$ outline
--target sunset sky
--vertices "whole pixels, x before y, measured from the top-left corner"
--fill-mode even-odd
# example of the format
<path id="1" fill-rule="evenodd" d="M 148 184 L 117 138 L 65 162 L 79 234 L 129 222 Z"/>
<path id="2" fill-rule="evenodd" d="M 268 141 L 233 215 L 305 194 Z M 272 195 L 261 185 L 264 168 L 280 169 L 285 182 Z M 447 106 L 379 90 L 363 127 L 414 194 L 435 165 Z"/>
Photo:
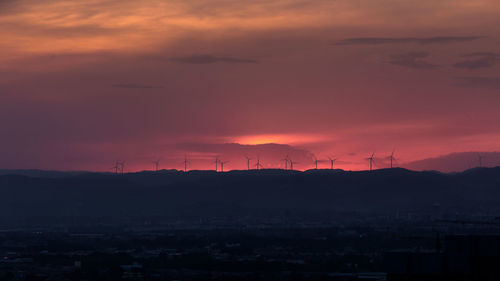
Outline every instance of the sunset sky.
<path id="1" fill-rule="evenodd" d="M 456 152 L 478 151 L 492 152 L 500 149 L 500 0 L 252 0 L 151 0 L 73 1 L 0 0 L 0 169 L 45 169 L 109 171 L 115 160 L 126 161 L 128 171 L 152 169 L 152 161 L 161 158 L 160 168 L 182 168 L 183 157 L 187 154 L 192 169 L 210 169 L 215 155 L 226 161 L 227 170 L 246 168 L 245 155 L 261 159 L 265 168 L 280 168 L 287 154 L 297 162 L 296 169 L 312 169 L 314 158 L 338 157 L 339 169 L 367 169 L 366 158 L 374 151 L 380 169 L 386 165 L 384 158 L 394 150 L 401 164 Z"/>

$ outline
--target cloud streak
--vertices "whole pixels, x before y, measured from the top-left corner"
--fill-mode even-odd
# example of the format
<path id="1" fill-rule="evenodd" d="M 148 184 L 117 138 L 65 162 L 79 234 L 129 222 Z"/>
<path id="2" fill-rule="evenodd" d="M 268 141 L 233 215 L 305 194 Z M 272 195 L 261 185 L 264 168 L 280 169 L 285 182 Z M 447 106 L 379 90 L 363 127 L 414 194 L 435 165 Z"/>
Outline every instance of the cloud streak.
<path id="1" fill-rule="evenodd" d="M 430 54 L 426 52 L 410 52 L 405 54 L 394 55 L 389 63 L 400 66 L 417 69 L 435 69 L 440 66 L 433 64 L 424 61 Z"/>
<path id="2" fill-rule="evenodd" d="M 496 77 L 476 76 L 467 76 L 465 77 L 456 77 L 457 82 L 458 81 L 457 85 L 462 87 L 469 88 L 477 88 L 496 89 L 500 89 L 500 77 Z"/>
<path id="3" fill-rule="evenodd" d="M 161 86 L 157 86 L 140 84 L 128 83 L 126 84 L 113 84 L 112 87 L 117 88 L 135 89 L 147 89 L 164 88 Z"/>
<path id="4" fill-rule="evenodd" d="M 344 39 L 336 43 L 335 45 L 371 45 L 394 44 L 412 43 L 419 44 L 443 44 L 454 43 L 467 42 L 485 38 L 487 38 L 483 36 L 440 36 L 436 37 L 427 37 L 423 38 L 409 37 L 404 37 L 400 38 L 394 37 L 368 37 L 350 38 Z"/>
<path id="5" fill-rule="evenodd" d="M 240 64 L 253 63 L 257 63 L 257 61 L 252 59 L 248 59 L 229 57 L 221 56 L 217 56 L 209 54 L 196 54 L 182 57 L 174 58 L 172 60 L 180 63 L 189 64 L 206 64 L 223 63 Z"/>
<path id="6" fill-rule="evenodd" d="M 498 54 L 487 52 L 478 52 L 476 53 L 472 53 L 464 55 L 463 57 L 468 57 L 471 59 L 466 59 L 456 63 L 453 65 L 455 68 L 459 68 L 473 70 L 482 68 L 486 68 L 493 67 L 496 63 L 499 58 L 500 58 L 500 54 Z"/>

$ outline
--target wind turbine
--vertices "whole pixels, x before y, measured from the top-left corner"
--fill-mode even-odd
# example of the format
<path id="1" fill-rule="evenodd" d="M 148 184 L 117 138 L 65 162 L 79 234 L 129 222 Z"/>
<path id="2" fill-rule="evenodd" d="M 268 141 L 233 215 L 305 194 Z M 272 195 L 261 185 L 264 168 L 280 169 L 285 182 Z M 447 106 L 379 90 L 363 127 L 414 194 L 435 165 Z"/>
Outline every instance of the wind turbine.
<path id="1" fill-rule="evenodd" d="M 330 162 L 330 169 L 332 169 L 333 171 L 334 165 L 335 161 L 336 163 L 337 158 L 328 157 Z"/>
<path id="2" fill-rule="evenodd" d="M 318 167 L 318 163 L 319 161 L 316 157 L 314 163 L 315 161 L 315 168 L 317 171 Z"/>
<path id="3" fill-rule="evenodd" d="M 185 155 L 184 162 L 183 161 L 184 165 L 184 172 L 187 172 L 187 165 L 189 162 L 187 158 L 187 155 Z"/>
<path id="4" fill-rule="evenodd" d="M 221 168 L 221 172 L 224 172 L 223 167 L 224 169 L 224 164 L 228 163 L 230 161 L 219 161 Z"/>
<path id="5" fill-rule="evenodd" d="M 258 170 L 260 170 L 263 166 L 264 165 L 260 164 L 260 159 L 258 156 L 256 166 L 257 171 Z"/>
<path id="6" fill-rule="evenodd" d="M 124 172 L 125 161 L 121 161 L 123 162 L 119 162 L 116 164 L 120 167 L 120 171 L 123 176 Z"/>
<path id="7" fill-rule="evenodd" d="M 477 153 L 479 165 L 479 167 L 482 167 L 482 161 L 484 157 L 485 156 L 483 156 L 479 153 Z"/>
<path id="8" fill-rule="evenodd" d="M 115 166 L 114 166 L 110 168 L 115 171 L 113 172 L 116 174 L 118 174 L 119 168 L 119 163 L 117 160 L 115 163 Z"/>
<path id="9" fill-rule="evenodd" d="M 244 157 L 247 159 L 247 170 L 250 170 L 250 160 L 251 160 L 253 159 L 247 156 Z"/>
<path id="10" fill-rule="evenodd" d="M 153 164 L 154 162 L 154 168 L 156 173 L 159 169 L 159 165 L 160 159 L 157 160 L 152 162 Z"/>
<path id="11" fill-rule="evenodd" d="M 392 170 L 393 166 L 393 161 L 394 161 L 398 160 L 394 157 L 394 154 L 395 150 L 393 150 L 391 154 L 388 158 L 390 159 L 390 167 Z"/>
<path id="12" fill-rule="evenodd" d="M 296 164 L 300 164 L 297 162 L 295 162 L 291 159 L 289 159 L 290 166 L 290 170 L 294 170 L 293 165 Z"/>
<path id="13" fill-rule="evenodd" d="M 288 169 L 289 155 L 286 155 L 286 157 L 282 159 L 281 160 L 285 162 L 285 170 L 287 170 Z"/>
<path id="14" fill-rule="evenodd" d="M 364 160 L 368 160 L 369 162 L 369 170 L 372 171 L 372 167 L 374 163 L 374 153 L 372 153 L 372 155 Z"/>
<path id="15" fill-rule="evenodd" d="M 218 166 L 219 160 L 217 155 L 215 158 L 215 161 L 212 163 L 215 163 L 215 170 L 217 173 L 218 169 Z"/>

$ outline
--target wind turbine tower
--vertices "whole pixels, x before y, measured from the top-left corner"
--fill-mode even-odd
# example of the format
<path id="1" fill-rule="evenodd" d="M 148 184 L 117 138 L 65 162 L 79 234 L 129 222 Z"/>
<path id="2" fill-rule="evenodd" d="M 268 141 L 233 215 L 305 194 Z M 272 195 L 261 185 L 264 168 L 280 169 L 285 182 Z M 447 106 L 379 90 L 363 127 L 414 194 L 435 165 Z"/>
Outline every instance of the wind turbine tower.
<path id="1" fill-rule="evenodd" d="M 258 156 L 256 166 L 257 171 L 258 170 L 260 170 L 263 166 L 264 165 L 260 164 L 260 159 Z"/>
<path id="2" fill-rule="evenodd" d="M 224 164 L 228 163 L 230 161 L 220 161 L 221 172 L 224 172 L 224 168 L 223 170 L 224 167 Z"/>
<path id="3" fill-rule="evenodd" d="M 159 159 L 155 161 L 153 161 L 154 165 L 155 172 L 157 172 L 159 169 L 159 165 L 160 159 Z"/>
<path id="4" fill-rule="evenodd" d="M 120 171 L 123 176 L 124 173 L 125 161 L 121 161 L 123 162 L 118 162 L 118 166 L 120 167 Z"/>
<path id="5" fill-rule="evenodd" d="M 250 170 L 250 161 L 253 159 L 247 156 L 244 157 L 247 159 L 247 170 Z"/>
<path id="6" fill-rule="evenodd" d="M 184 172 L 187 172 L 187 165 L 189 161 L 188 162 L 187 155 L 185 155 L 184 162 Z"/>
<path id="7" fill-rule="evenodd" d="M 117 160 L 115 163 L 115 166 L 114 166 L 110 168 L 115 171 L 113 172 L 116 174 L 118 174 L 119 168 L 119 163 Z"/>
<path id="8" fill-rule="evenodd" d="M 397 160 L 396 159 L 394 156 L 394 151 L 395 153 L 394 149 L 389 157 L 390 161 L 390 167 L 392 170 L 393 166 L 393 161 Z"/>
<path id="9" fill-rule="evenodd" d="M 374 163 L 374 153 L 371 153 L 373 154 L 369 157 L 365 159 L 369 161 L 369 170 L 372 171 L 372 167 Z"/>
<path id="10" fill-rule="evenodd" d="M 334 168 L 334 163 L 335 163 L 337 159 L 335 158 L 329 157 L 330 165 L 330 169 L 333 170 Z"/>
<path id="11" fill-rule="evenodd" d="M 219 160 L 217 155 L 215 158 L 215 161 L 212 163 L 215 163 L 215 170 L 217 173 L 218 169 L 218 166 Z"/>
<path id="12" fill-rule="evenodd" d="M 478 159 L 479 167 L 482 167 L 482 161 L 484 157 L 485 156 L 482 156 L 479 152 L 478 155 Z"/>
<path id="13" fill-rule="evenodd" d="M 288 168 L 289 157 L 287 154 L 286 157 L 281 160 L 285 162 L 285 170 L 289 169 Z"/>

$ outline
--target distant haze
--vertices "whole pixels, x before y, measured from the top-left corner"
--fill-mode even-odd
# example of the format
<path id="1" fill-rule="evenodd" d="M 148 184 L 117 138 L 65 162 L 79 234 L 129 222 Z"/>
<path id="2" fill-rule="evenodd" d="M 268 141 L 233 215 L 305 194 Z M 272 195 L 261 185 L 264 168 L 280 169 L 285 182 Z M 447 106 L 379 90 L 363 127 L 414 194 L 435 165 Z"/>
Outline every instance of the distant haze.
<path id="1" fill-rule="evenodd" d="M 400 165 L 406 168 L 416 170 L 434 170 L 444 172 L 458 172 L 477 167 L 481 164 L 484 167 L 493 167 L 500 166 L 500 152 L 465 152 L 461 153 L 455 153 L 433 158 L 424 159 Z"/>

